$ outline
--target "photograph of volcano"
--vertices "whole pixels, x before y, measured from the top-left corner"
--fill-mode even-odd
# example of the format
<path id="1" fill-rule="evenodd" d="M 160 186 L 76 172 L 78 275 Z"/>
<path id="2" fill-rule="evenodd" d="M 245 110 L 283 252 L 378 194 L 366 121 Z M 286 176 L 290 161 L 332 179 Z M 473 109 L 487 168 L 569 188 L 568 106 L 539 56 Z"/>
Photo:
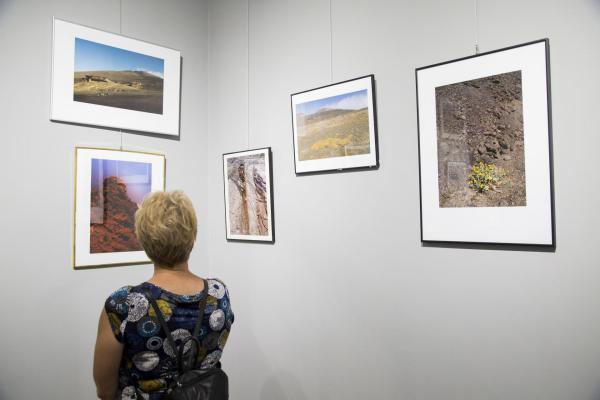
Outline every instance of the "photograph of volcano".
<path id="1" fill-rule="evenodd" d="M 270 151 L 269 148 L 236 153 L 224 154 L 224 173 L 226 206 L 227 239 L 249 240 L 272 241 L 272 207 L 270 169 Z"/>
<path id="2" fill-rule="evenodd" d="M 296 105 L 296 118 L 298 130 L 299 157 L 300 161 L 335 157 L 342 157 L 360 154 L 368 154 L 370 150 L 368 103 L 367 89 L 362 90 L 311 101 Z"/>
<path id="3" fill-rule="evenodd" d="M 75 37 L 73 97 L 74 101 L 143 112 L 157 114 L 163 114 L 164 59 L 159 58 Z"/>
<path id="4" fill-rule="evenodd" d="M 526 206 L 525 163 L 522 92 L 522 75 L 520 70 L 504 73 L 438 87 L 435 88 L 436 102 L 439 202 L 440 207 L 515 207 Z"/>
<path id="5" fill-rule="evenodd" d="M 295 166 L 296 174 L 326 171 L 338 171 L 355 168 L 373 167 L 378 166 L 374 93 L 374 75 L 363 77 L 297 93 L 291 95 L 294 148 L 295 152 Z"/>
<path id="6" fill-rule="evenodd" d="M 138 251 L 142 250 L 135 236 L 134 219 L 135 213 L 146 195 L 152 191 L 152 163 L 92 158 L 91 163 L 90 233 L 90 253 L 104 253 Z"/>

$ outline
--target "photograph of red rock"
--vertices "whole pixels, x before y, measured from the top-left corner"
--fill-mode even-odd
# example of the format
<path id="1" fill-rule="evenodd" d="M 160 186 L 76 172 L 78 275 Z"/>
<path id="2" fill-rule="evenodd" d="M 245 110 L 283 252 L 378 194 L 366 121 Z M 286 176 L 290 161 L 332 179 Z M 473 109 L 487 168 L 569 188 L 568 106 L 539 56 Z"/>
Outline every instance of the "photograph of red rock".
<path id="1" fill-rule="evenodd" d="M 152 163 L 91 158 L 91 166 L 90 231 L 90 253 L 103 253 L 137 251 L 142 250 L 135 235 L 134 220 L 135 213 L 146 195 L 151 192 L 152 182 Z"/>

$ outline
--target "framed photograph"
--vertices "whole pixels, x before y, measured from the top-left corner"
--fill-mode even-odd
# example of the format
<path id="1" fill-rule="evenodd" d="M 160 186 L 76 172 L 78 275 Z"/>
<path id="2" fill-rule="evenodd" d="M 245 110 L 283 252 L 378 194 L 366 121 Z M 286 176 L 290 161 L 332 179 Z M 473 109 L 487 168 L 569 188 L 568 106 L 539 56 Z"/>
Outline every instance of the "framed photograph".
<path id="1" fill-rule="evenodd" d="M 545 39 L 416 69 L 420 175 L 421 215 L 421 241 L 426 242 L 447 242 L 555 246 L 553 194 L 549 57 L 549 41 Z"/>
<path id="2" fill-rule="evenodd" d="M 295 169 L 296 174 L 311 173 L 341 170 L 378 167 L 377 128 L 375 101 L 375 84 L 374 75 L 362 77 L 298 93 L 292 94 L 291 99 Z"/>
<path id="3" fill-rule="evenodd" d="M 234 241 L 253 241 L 274 243 L 272 175 L 272 161 L 270 147 L 246 151 L 223 154 L 223 169 L 226 233 L 226 239 Z"/>
<path id="4" fill-rule="evenodd" d="M 167 48 L 115 34 L 75 24 L 54 18 L 51 108 L 51 120 L 179 136 L 180 99 L 180 51 Z"/>
<path id="5" fill-rule="evenodd" d="M 76 269 L 80 268 L 148 263 L 150 262 L 137 240 L 134 228 L 134 215 L 145 196 L 151 192 L 165 190 L 165 156 L 160 154 L 82 147 L 75 147 L 75 201 L 73 262 Z"/>

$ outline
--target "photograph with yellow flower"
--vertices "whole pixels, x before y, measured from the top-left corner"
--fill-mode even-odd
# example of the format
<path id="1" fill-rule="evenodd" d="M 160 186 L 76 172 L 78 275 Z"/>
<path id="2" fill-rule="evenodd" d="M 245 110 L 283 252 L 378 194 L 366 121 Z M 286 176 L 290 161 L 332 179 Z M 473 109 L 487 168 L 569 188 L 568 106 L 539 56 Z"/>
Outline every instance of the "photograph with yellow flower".
<path id="1" fill-rule="evenodd" d="M 426 242 L 439 242 L 555 246 L 555 235 L 551 148 L 551 118 L 548 38 L 536 41 L 440 63 L 416 69 L 417 103 L 421 214 L 421 241 Z"/>

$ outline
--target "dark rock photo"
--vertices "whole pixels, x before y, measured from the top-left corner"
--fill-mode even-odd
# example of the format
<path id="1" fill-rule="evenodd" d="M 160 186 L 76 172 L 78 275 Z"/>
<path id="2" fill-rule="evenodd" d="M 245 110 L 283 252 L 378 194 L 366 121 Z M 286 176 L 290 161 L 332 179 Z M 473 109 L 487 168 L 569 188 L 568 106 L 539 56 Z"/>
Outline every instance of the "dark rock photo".
<path id="1" fill-rule="evenodd" d="M 499 207 L 526 206 L 526 201 L 523 117 L 521 71 L 506 73 L 444 86 L 436 87 L 438 169 L 439 203 L 440 207 Z"/>

